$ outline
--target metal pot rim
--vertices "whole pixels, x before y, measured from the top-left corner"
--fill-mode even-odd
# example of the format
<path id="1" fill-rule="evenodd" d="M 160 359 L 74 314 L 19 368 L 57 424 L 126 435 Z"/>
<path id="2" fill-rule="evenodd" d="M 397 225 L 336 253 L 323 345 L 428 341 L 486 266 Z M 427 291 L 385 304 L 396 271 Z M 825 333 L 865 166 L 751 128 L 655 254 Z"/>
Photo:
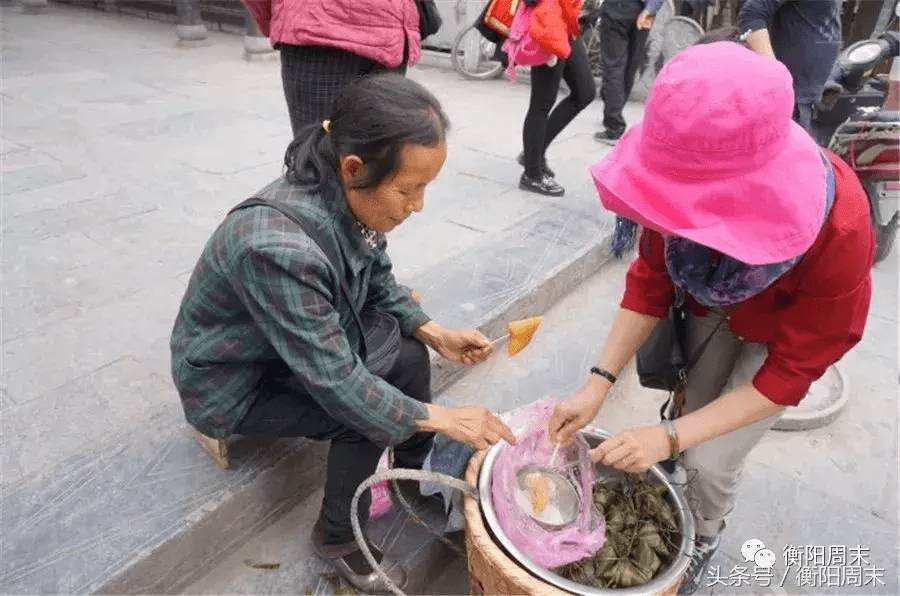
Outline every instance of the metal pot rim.
<path id="1" fill-rule="evenodd" d="M 591 596 L 598 595 L 647 596 L 657 594 L 674 584 L 685 572 L 689 566 L 694 536 L 694 521 L 682 492 L 672 484 L 664 470 L 657 464 L 648 471 L 669 489 L 668 494 L 674 502 L 674 511 L 681 535 L 681 543 L 679 552 L 663 571 L 651 581 L 643 585 L 625 589 L 605 590 L 594 588 L 568 580 L 537 565 L 512 543 L 500 526 L 493 504 L 490 480 L 494 462 L 506 443 L 500 442 L 491 447 L 482 463 L 479 473 L 478 485 L 481 508 L 489 529 L 506 551 L 511 554 L 514 560 L 537 578 L 573 594 Z M 602 429 L 592 428 L 581 431 L 592 445 L 613 435 Z"/>

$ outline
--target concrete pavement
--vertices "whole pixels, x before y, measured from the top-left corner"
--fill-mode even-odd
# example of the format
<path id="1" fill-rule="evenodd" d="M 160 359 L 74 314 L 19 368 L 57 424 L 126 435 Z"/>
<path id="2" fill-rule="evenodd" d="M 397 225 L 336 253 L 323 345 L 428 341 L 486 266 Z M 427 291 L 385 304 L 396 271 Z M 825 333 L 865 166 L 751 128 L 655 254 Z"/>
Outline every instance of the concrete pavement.
<path id="1" fill-rule="evenodd" d="M 848 385 L 849 403 L 833 423 L 817 430 L 790 432 L 770 431 L 748 458 L 735 511 L 723 537 L 723 546 L 711 565 L 717 576 L 709 577 L 704 594 L 900 594 L 898 575 L 898 462 L 898 433 L 900 418 L 898 397 L 898 256 L 894 253 L 873 270 L 873 301 L 863 341 L 839 363 Z M 473 371 L 449 389 L 447 394 L 486 400 L 499 407 L 517 407 L 546 396 L 563 397 L 575 390 L 596 358 L 615 311 L 622 289 L 625 265 L 617 263 L 596 274 L 549 311 L 531 345 L 514 359 L 499 357 L 487 366 Z M 594 425 L 613 431 L 636 425 L 655 423 L 664 394 L 638 387 L 632 364 L 599 413 Z M 769 586 L 741 554 L 741 545 L 752 537 L 760 540 L 779 557 Z M 785 549 L 793 546 L 803 553 L 789 568 L 784 561 Z M 843 565 L 827 562 L 831 547 L 848 554 Z M 866 562 L 850 563 L 855 548 Z M 826 562 L 812 563 L 824 550 Z M 858 570 L 861 585 L 853 584 Z M 807 560 L 807 547 L 814 548 Z"/>
<path id="2" fill-rule="evenodd" d="M 181 50 L 171 24 L 53 4 L 42 15 L 23 14 L 20 3 L 2 4 L 2 150 L 3 304 L 0 450 L 3 542 L 0 555 L 0 591 L 13 593 L 164 592 L 179 590 L 245 540 L 308 497 L 320 479 L 321 447 L 301 441 L 234 445 L 232 470 L 219 471 L 192 441 L 169 377 L 168 337 L 187 279 L 205 241 L 229 208 L 280 174 L 289 129 L 277 62 L 245 62 L 241 37 L 213 32 L 205 46 Z M 409 74 L 439 95 L 453 122 L 448 163 L 428 194 L 425 211 L 390 236 L 390 250 L 399 279 L 422 292 L 426 309 L 445 325 L 481 326 L 489 335 L 501 330 L 507 319 L 544 311 L 603 263 L 611 218 L 599 209 L 585 169 L 607 149 L 591 141 L 602 106 L 591 105 L 556 142 L 548 155 L 568 193 L 559 200 L 519 192 L 516 163 L 529 88 L 501 80 L 473 83 L 449 71 L 422 65 Z M 435 374 L 438 389 L 450 381 L 457 370 L 438 365 Z M 633 120 L 641 108 L 633 104 L 628 111 Z"/>
<path id="3" fill-rule="evenodd" d="M 849 403 L 832 424 L 815 430 L 791 432 L 770 431 L 748 458 L 734 515 L 723 535 L 723 544 L 698 595 L 753 595 L 804 594 L 892 595 L 900 593 L 898 574 L 898 421 L 898 259 L 894 254 L 874 269 L 874 300 L 864 340 L 839 363 L 850 390 Z M 449 387 L 439 399 L 449 405 L 480 403 L 504 412 L 546 397 L 563 398 L 578 388 L 597 356 L 621 297 L 627 262 L 612 262 L 582 284 L 549 310 L 530 345 L 513 359 L 500 352 Z M 309 591 L 317 595 L 334 594 L 332 586 L 321 577 L 301 522 L 315 511 L 314 497 L 252 539 L 184 592 L 195 594 L 273 594 Z M 633 365 L 626 368 L 593 425 L 613 432 L 634 426 L 656 424 L 665 393 L 640 388 Z M 468 578 L 465 562 L 448 554 L 441 560 L 446 572 L 414 594 L 467 594 Z M 770 574 L 744 559 L 741 547 L 748 539 L 758 539 L 778 556 Z M 388 539 L 397 541 L 418 530 L 415 525 L 394 520 Z M 262 571 L 246 567 L 246 559 L 281 562 L 278 571 Z M 798 557 L 784 558 L 793 546 Z M 408 537 L 405 548 L 418 543 Z"/>

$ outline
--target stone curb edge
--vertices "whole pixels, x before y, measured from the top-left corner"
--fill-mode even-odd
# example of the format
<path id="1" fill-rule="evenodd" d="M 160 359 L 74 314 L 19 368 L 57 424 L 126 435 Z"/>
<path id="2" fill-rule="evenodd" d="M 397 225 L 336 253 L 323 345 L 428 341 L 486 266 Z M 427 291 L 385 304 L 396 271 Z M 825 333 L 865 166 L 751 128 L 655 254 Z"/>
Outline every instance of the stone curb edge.
<path id="1" fill-rule="evenodd" d="M 494 337 L 506 332 L 507 321 L 536 316 L 543 314 L 589 277 L 597 273 L 613 258 L 607 248 L 611 240 L 611 234 L 605 236 L 599 241 L 581 250 L 569 261 L 560 265 L 527 294 L 488 313 L 478 327 L 487 337 Z M 451 385 L 468 370 L 465 366 L 445 360 L 436 354 L 432 354 L 432 388 L 436 397 Z M 505 344 L 499 344 L 498 349 L 505 350 Z"/>
<path id="2" fill-rule="evenodd" d="M 772 430 L 783 431 L 801 431 L 817 429 L 828 425 L 836 419 L 849 401 L 849 385 L 847 376 L 842 370 L 839 362 L 831 366 L 837 375 L 840 382 L 841 389 L 837 397 L 824 407 L 816 410 L 806 411 L 793 408 L 788 408 L 774 426 Z"/>

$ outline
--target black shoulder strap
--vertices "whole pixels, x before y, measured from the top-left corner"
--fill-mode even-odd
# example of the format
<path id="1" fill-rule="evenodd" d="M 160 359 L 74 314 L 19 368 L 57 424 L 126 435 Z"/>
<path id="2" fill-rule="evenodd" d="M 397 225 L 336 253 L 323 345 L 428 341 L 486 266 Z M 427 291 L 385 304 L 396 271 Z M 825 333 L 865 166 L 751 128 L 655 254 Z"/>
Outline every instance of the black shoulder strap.
<path id="1" fill-rule="evenodd" d="M 229 214 L 242 209 L 254 206 L 265 206 L 280 212 L 299 227 L 322 251 L 337 271 L 342 291 L 357 325 L 360 331 L 360 344 L 363 351 L 362 358 L 364 362 L 368 352 L 365 343 L 365 331 L 360 316 L 351 297 L 349 288 L 341 271 L 344 271 L 343 260 L 338 254 L 337 249 L 331 243 L 323 242 L 319 234 L 309 223 L 305 222 L 292 210 L 283 204 L 260 197 L 252 197 L 240 203 L 229 211 Z"/>
<path id="2" fill-rule="evenodd" d="M 725 321 L 725 317 L 723 316 L 712 331 L 711 331 L 690 357 L 685 366 L 685 370 L 689 371 L 693 369 L 706 349 L 715 334 Z M 681 288 L 676 285 L 676 293 L 681 295 L 675 299 L 680 300 L 681 306 L 684 312 L 684 316 L 686 317 L 687 312 L 686 294 Z M 686 324 L 683 332 L 686 334 Z M 686 336 L 684 339 L 686 346 Z"/>
<path id="3" fill-rule="evenodd" d="M 724 321 L 724 317 L 720 320 L 716 326 L 696 349 L 692 355 L 688 356 L 686 348 L 687 344 L 687 326 L 686 322 L 688 307 L 687 308 L 686 292 L 675 284 L 675 292 L 672 309 L 675 315 L 676 335 L 681 343 L 685 355 L 688 359 L 683 370 L 688 371 L 692 370 L 697 363 L 715 334 Z"/>
<path id="4" fill-rule="evenodd" d="M 715 328 L 713 329 L 691 357 L 686 366 L 686 370 L 691 370 L 697 363 L 713 337 L 725 321 L 724 315 L 717 324 Z"/>

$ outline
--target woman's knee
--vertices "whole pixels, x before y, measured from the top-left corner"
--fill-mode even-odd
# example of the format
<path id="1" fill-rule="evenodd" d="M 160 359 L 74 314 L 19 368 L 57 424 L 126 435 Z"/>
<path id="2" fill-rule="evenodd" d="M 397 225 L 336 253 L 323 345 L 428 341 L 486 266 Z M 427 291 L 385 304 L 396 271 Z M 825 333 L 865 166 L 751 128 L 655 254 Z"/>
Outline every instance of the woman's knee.
<path id="1" fill-rule="evenodd" d="M 579 111 L 587 107 L 596 97 L 596 85 L 590 63 L 587 56 L 586 50 L 580 41 L 572 46 L 572 54 L 566 66 L 565 78 L 571 89 L 570 99 Z"/>
<path id="2" fill-rule="evenodd" d="M 430 403 L 432 398 L 430 383 L 431 385 L 430 355 L 425 345 L 416 339 L 403 337 L 401 341 L 400 351 L 394 373 L 385 379 L 409 396 L 419 401 Z"/>
<path id="3" fill-rule="evenodd" d="M 402 338 L 401 345 L 401 355 L 409 365 L 417 369 L 424 367 L 430 370 L 430 357 L 426 346 L 419 340 L 412 338 Z"/>
<path id="4" fill-rule="evenodd" d="M 594 83 L 593 79 L 591 79 L 589 84 L 580 86 L 576 91 L 573 91 L 573 100 L 579 111 L 584 109 L 594 101 L 597 95 L 596 85 Z"/>
<path id="5" fill-rule="evenodd" d="M 739 485 L 743 466 L 743 459 L 736 461 L 734 456 L 729 457 L 728 449 L 721 445 L 716 446 L 709 444 L 717 441 L 713 440 L 688 450 L 683 454 L 682 462 L 687 472 L 688 482 L 705 494 L 717 500 L 725 497 L 734 493 Z"/>
<path id="6" fill-rule="evenodd" d="M 540 114 L 547 116 L 556 102 L 562 78 L 562 65 L 558 64 L 557 66 L 552 68 L 544 66 L 532 68 L 532 76 L 529 106 L 529 115 L 536 114 Z"/>
<path id="7" fill-rule="evenodd" d="M 532 96 L 526 116 L 526 120 L 527 120 L 537 117 L 545 120 L 548 118 L 556 100 L 556 94 L 540 94 L 536 96 Z"/>

